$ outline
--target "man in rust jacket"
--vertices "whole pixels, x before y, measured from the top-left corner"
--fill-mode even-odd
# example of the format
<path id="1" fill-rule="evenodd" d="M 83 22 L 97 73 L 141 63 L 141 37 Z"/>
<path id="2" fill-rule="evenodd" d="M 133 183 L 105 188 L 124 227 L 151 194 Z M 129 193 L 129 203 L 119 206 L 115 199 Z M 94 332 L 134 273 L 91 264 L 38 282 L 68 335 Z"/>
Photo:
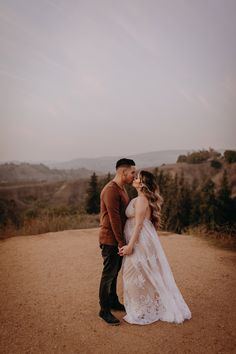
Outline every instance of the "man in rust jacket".
<path id="1" fill-rule="evenodd" d="M 120 321 L 109 311 L 112 310 L 125 311 L 124 305 L 120 304 L 116 291 L 117 278 L 122 262 L 122 258 L 118 253 L 120 248 L 125 245 L 125 241 L 123 233 L 126 218 L 125 211 L 129 202 L 129 198 L 127 192 L 124 187 L 125 184 L 131 184 L 134 180 L 136 171 L 135 166 L 135 162 L 132 160 L 123 158 L 117 161 L 116 166 L 116 174 L 113 180 L 107 183 L 103 189 L 100 198 L 101 202 L 100 207 L 100 227 L 99 238 L 100 248 L 102 249 L 103 267 L 99 291 L 99 301 L 101 308 L 99 314 L 100 317 L 109 324 L 114 325 L 120 324 Z"/>

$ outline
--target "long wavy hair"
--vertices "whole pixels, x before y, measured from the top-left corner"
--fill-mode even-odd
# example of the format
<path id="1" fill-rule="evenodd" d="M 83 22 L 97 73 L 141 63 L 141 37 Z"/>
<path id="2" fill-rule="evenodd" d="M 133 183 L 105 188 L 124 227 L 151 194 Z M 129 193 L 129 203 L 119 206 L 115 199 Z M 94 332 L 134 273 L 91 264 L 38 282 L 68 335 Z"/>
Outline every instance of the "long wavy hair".
<path id="1" fill-rule="evenodd" d="M 156 230 L 161 227 L 161 208 L 163 201 L 163 199 L 159 192 L 159 186 L 158 186 L 154 175 L 150 172 L 149 171 L 141 170 L 138 174 L 141 184 L 141 192 L 145 195 L 148 200 L 151 211 L 151 221 L 153 224 Z"/>

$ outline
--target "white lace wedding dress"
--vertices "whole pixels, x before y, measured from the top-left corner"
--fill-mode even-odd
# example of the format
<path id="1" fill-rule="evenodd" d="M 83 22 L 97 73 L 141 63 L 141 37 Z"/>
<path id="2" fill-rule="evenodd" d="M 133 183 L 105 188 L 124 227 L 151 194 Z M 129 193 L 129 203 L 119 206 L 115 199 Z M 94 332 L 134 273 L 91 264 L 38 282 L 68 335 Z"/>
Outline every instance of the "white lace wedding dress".
<path id="1" fill-rule="evenodd" d="M 143 325 L 152 323 L 159 320 L 163 321 L 179 323 L 191 318 L 191 313 L 180 292 L 176 284 L 171 270 L 159 239 L 159 237 L 151 221 L 145 218 L 141 232 L 131 255 L 123 257 L 122 268 L 124 299 L 124 304 L 127 314 L 123 319 L 129 323 Z M 127 245 L 132 234 L 135 223 L 134 212 L 135 212 L 134 205 L 136 198 L 133 198 L 126 209 L 126 214 L 128 218 L 125 225 L 124 233 Z"/>

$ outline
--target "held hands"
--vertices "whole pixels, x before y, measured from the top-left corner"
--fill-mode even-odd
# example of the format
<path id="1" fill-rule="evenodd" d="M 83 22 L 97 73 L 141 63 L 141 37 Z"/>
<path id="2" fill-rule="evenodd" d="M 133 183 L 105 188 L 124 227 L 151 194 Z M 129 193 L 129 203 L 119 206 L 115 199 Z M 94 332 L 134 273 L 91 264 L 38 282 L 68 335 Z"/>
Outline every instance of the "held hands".
<path id="1" fill-rule="evenodd" d="M 133 247 L 130 245 L 126 245 L 120 248 L 119 249 L 119 255 L 122 256 L 127 255 L 131 255 L 133 251 Z"/>

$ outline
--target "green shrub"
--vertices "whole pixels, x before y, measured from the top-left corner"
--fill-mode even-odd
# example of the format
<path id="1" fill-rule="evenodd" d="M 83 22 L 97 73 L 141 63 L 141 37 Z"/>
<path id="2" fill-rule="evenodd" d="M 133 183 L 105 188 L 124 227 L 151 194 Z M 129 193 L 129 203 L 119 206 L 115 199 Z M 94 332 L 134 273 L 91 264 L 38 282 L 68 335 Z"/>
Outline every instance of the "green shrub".
<path id="1" fill-rule="evenodd" d="M 222 167 L 222 165 L 220 161 L 216 160 L 212 160 L 211 163 L 211 167 L 215 168 L 216 169 L 221 169 Z"/>
<path id="2" fill-rule="evenodd" d="M 224 159 L 225 157 L 226 162 L 231 163 L 236 162 L 236 151 L 232 150 L 225 150 L 224 155 Z"/>

